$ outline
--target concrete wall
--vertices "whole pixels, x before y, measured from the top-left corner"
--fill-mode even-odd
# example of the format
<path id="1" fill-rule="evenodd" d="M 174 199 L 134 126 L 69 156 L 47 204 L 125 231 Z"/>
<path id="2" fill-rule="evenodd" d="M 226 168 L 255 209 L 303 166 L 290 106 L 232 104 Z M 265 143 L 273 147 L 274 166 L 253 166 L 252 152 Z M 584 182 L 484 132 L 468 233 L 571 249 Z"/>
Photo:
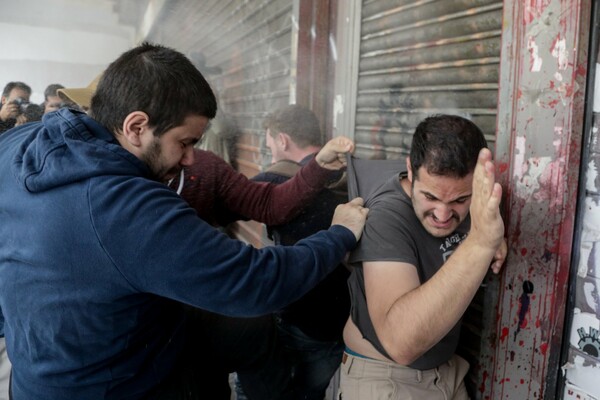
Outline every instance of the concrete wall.
<path id="1" fill-rule="evenodd" d="M 43 1 L 23 0 L 18 2 L 9 0 L 0 0 L 0 36 L 2 44 L 0 55 L 0 91 L 8 81 L 23 81 L 33 88 L 32 101 L 39 102 L 43 101 L 43 92 L 48 84 L 59 83 L 69 87 L 78 87 L 85 86 L 115 58 L 134 44 L 134 28 L 120 24 L 111 1 L 57 0 L 47 0 Z"/>

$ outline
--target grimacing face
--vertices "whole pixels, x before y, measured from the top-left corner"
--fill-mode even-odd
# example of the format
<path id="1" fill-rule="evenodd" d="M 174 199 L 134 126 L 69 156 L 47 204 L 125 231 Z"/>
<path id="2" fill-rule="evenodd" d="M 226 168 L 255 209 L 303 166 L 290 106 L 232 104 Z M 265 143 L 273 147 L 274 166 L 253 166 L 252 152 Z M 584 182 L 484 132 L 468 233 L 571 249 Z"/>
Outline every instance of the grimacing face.
<path id="1" fill-rule="evenodd" d="M 157 179 L 162 182 L 166 182 L 178 176 L 183 167 L 192 165 L 194 161 L 194 146 L 201 138 L 209 122 L 208 118 L 201 116 L 194 115 L 186 117 L 182 125 L 169 130 L 159 137 L 153 136 L 153 139 L 145 147 L 139 158 L 148 165 Z"/>
<path id="2" fill-rule="evenodd" d="M 462 178 L 436 175 L 430 175 L 424 167 L 419 167 L 417 178 L 411 174 L 409 168 L 409 180 L 411 184 L 411 197 L 414 210 L 423 227 L 434 237 L 444 237 L 452 234 L 468 215 L 471 199 L 473 175 L 472 173 Z"/>

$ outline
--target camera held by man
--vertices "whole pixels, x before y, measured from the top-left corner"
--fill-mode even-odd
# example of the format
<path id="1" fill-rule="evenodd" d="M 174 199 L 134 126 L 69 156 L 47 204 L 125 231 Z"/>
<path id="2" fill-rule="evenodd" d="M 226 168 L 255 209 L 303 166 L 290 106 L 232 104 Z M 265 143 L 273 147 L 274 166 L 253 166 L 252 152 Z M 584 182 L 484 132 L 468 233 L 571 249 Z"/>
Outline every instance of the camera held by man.
<path id="1" fill-rule="evenodd" d="M 23 98 L 19 97 L 15 98 L 11 103 L 17 105 L 18 107 L 18 112 L 17 110 L 18 115 L 25 113 L 27 109 L 31 104 L 31 103 Z"/>

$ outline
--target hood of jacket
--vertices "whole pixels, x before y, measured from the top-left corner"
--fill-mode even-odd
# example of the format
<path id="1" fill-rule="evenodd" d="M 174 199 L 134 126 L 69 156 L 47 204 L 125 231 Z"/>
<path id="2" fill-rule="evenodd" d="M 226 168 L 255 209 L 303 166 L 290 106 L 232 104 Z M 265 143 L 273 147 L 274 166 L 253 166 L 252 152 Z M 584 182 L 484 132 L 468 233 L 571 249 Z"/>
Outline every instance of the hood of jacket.
<path id="1" fill-rule="evenodd" d="M 5 139 L 9 140 L 22 134 L 27 136 L 23 141 L 12 162 L 12 171 L 18 182 L 28 191 L 32 193 L 43 192 L 67 184 L 101 175 L 141 175 L 149 177 L 150 169 L 134 155 L 124 149 L 108 130 L 84 113 L 65 108 L 45 115 L 40 123 L 28 124 L 9 133 Z"/>

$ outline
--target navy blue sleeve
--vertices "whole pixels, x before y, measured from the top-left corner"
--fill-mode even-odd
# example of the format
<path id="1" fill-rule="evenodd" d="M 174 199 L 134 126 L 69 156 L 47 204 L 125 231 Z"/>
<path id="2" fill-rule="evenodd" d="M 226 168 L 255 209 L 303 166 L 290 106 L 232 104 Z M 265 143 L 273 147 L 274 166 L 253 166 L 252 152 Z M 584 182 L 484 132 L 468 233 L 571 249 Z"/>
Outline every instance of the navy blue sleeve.
<path id="1" fill-rule="evenodd" d="M 163 185 L 155 184 L 153 188 L 131 188 L 124 192 L 110 188 L 100 188 L 89 196 L 96 201 L 100 200 L 98 215 L 93 216 L 101 244 L 116 267 L 131 285 L 141 292 L 150 292 L 214 312 L 232 316 L 251 316 L 267 314 L 282 308 L 299 298 L 318 283 L 342 261 L 348 251 L 356 246 L 355 235 L 345 227 L 336 225 L 300 241 L 295 246 L 274 246 L 257 249 L 221 233 L 207 224 L 179 197 Z M 111 205 L 112 214 L 106 214 L 107 204 Z M 116 225 L 127 229 L 113 229 Z"/>

